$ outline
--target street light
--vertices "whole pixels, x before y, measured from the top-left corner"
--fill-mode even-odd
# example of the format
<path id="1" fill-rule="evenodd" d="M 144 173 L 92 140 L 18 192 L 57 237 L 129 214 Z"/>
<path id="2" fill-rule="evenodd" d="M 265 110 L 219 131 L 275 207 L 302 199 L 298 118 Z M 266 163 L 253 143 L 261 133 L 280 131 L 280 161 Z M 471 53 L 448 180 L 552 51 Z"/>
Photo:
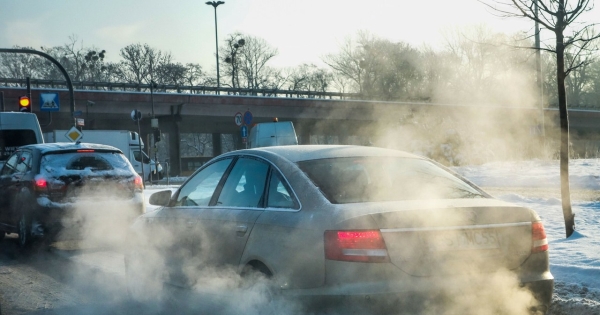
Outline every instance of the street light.
<path id="1" fill-rule="evenodd" d="M 206 4 L 214 7 L 215 23 L 215 30 L 216 50 L 216 55 L 217 75 L 217 86 L 219 89 L 220 85 L 220 79 L 219 66 L 218 47 L 218 43 L 217 22 L 217 7 L 220 5 L 226 3 L 223 1 L 207 1 Z"/>

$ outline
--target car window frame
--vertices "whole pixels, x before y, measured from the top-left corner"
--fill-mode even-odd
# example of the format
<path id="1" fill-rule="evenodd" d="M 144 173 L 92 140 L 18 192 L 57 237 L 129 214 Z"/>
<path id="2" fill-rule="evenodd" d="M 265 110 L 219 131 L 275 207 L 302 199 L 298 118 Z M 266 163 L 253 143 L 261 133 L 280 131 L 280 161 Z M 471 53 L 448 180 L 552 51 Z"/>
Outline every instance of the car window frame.
<path id="1" fill-rule="evenodd" d="M 194 172 L 193 174 L 189 176 L 187 180 L 183 182 L 177 190 L 173 195 L 169 203 L 166 207 L 170 208 L 177 207 L 184 207 L 180 205 L 176 205 L 178 199 L 183 187 L 189 183 L 196 176 L 205 169 L 214 164 L 226 159 L 231 159 L 230 163 L 221 177 L 213 193 L 207 206 L 195 206 L 198 207 L 211 207 L 214 201 L 216 204 L 215 197 L 218 191 L 220 193 L 221 189 L 233 166 L 237 160 L 237 157 L 227 156 L 223 157 L 215 160 L 205 164 Z"/>
<path id="2" fill-rule="evenodd" d="M 269 211 L 300 211 L 300 204 L 298 199 L 295 194 L 295 193 L 289 184 L 286 177 L 272 164 L 271 164 L 267 178 L 265 190 L 266 192 L 264 197 L 265 209 L 272 209 Z M 283 179 L 280 181 L 284 187 L 288 192 L 294 204 L 292 208 L 286 207 L 269 207 L 268 204 L 270 189 L 271 181 L 273 176 L 277 176 L 278 174 L 281 179 Z"/>
<path id="3" fill-rule="evenodd" d="M 272 165 L 268 160 L 256 156 L 250 155 L 238 155 L 235 160 L 231 167 L 223 177 L 218 188 L 218 194 L 216 189 L 213 198 L 209 204 L 210 207 L 214 207 L 233 208 L 238 209 L 242 208 L 247 209 L 263 210 L 267 208 L 266 203 L 267 190 L 270 172 Z M 220 197 L 225 184 L 231 173 L 239 161 L 244 159 L 251 159 L 256 160 L 262 163 L 266 164 L 267 168 L 262 194 L 257 207 L 250 207 L 225 205 L 218 205 L 217 203 Z"/>
<path id="4" fill-rule="evenodd" d="M 245 153 L 234 155 L 236 160 L 242 157 L 250 157 L 261 160 L 269 165 L 269 173 L 267 176 L 267 181 L 265 185 L 265 192 L 263 196 L 263 208 L 244 208 L 247 209 L 252 209 L 256 211 L 264 211 L 287 212 L 298 212 L 302 210 L 302 204 L 298 195 L 290 183 L 288 179 L 284 174 L 279 167 L 276 166 L 273 162 L 266 158 L 258 155 Z M 295 205 L 298 208 L 279 208 L 267 207 L 266 203 L 268 196 L 268 187 L 270 183 L 270 175 L 272 170 L 276 171 L 280 175 L 283 180 L 282 182 L 289 191 L 293 200 Z M 229 174 L 229 173 L 233 167 L 234 163 L 232 163 L 231 168 L 227 170 L 227 174 L 223 176 L 224 181 L 220 183 L 221 185 L 220 190 Z M 214 200 L 211 200 L 215 206 L 218 199 L 218 194 L 213 195 Z M 241 209 L 240 207 L 224 207 L 222 208 Z M 299 167 L 294 164 L 293 167 Z M 230 157 L 233 155 L 227 155 Z"/>

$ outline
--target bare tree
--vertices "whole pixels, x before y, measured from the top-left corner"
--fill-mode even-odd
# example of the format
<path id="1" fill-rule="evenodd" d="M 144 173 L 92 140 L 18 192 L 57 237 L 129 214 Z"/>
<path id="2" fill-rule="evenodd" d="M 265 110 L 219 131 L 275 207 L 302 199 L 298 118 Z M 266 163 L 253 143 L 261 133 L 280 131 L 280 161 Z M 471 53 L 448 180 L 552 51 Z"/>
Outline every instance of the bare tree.
<path id="1" fill-rule="evenodd" d="M 324 57 L 322 61 L 332 68 L 337 77 L 341 77 L 345 79 L 338 79 L 338 81 L 348 81 L 352 82 L 350 89 L 355 92 L 362 93 L 362 75 L 363 71 L 361 65 L 364 63 L 362 50 L 358 43 L 357 43 L 350 38 L 347 38 L 340 48 L 340 52 L 336 54 L 331 54 Z M 358 36 L 362 36 L 360 32 Z"/>
<path id="2" fill-rule="evenodd" d="M 277 55 L 277 49 L 272 47 L 263 39 L 251 36 L 245 36 L 245 48 L 239 52 L 238 57 L 240 60 L 240 67 L 239 69 L 245 80 L 246 88 L 253 89 L 265 88 L 265 83 L 269 82 L 267 74 L 267 62 L 275 56 Z"/>
<path id="3" fill-rule="evenodd" d="M 227 45 L 221 48 L 222 54 L 222 59 L 225 63 L 224 65 L 224 69 L 231 77 L 231 85 L 233 88 L 240 87 L 239 74 L 239 70 L 241 62 L 240 59 L 242 58 L 236 58 L 239 52 L 244 49 L 246 41 L 243 34 L 236 32 L 237 33 L 230 34 L 225 41 Z"/>
<path id="4" fill-rule="evenodd" d="M 353 81 L 358 89 L 356 91 L 371 99 L 392 100 L 405 100 L 421 98 L 423 73 L 421 67 L 420 52 L 406 43 L 400 42 L 392 42 L 388 40 L 377 38 L 365 32 L 359 32 L 355 43 L 349 38 L 341 48 L 341 53 L 329 55 L 322 59 L 330 66 L 337 75 L 343 76 Z"/>
<path id="5" fill-rule="evenodd" d="M 490 27 L 483 24 L 478 24 L 465 27 L 448 28 L 443 31 L 444 41 L 443 50 L 438 53 L 424 52 L 425 83 L 431 90 L 428 94 L 438 101 L 466 104 L 468 103 L 480 105 L 487 104 L 518 106 L 537 96 L 533 94 L 534 64 L 533 52 L 529 50 L 519 49 L 519 47 L 533 45 L 533 42 L 522 33 L 508 34 L 494 32 Z M 510 90 L 517 93 L 506 93 Z"/>
<path id="6" fill-rule="evenodd" d="M 576 23 L 577 19 L 584 13 L 591 10 L 593 6 L 593 0 L 495 0 L 491 3 L 486 3 L 485 0 L 479 0 L 502 16 L 525 18 L 537 22 L 544 28 L 554 34 L 555 40 L 554 44 L 542 49 L 556 53 L 556 76 L 561 135 L 560 142 L 560 163 L 561 191 L 563 214 L 565 222 L 566 236 L 571 236 L 575 228 L 575 222 L 572 210 L 570 197 L 568 159 L 569 161 L 569 128 L 565 82 L 566 77 L 573 71 L 585 65 L 587 63 L 578 57 L 591 54 L 594 41 L 600 37 L 594 30 L 595 24 L 586 24 Z M 573 53 L 573 57 L 569 61 L 565 57 L 565 53 L 569 48 Z M 570 33 L 565 34 L 568 28 Z"/>
<path id="7" fill-rule="evenodd" d="M 60 62 L 70 76 L 73 81 L 109 81 L 110 76 L 108 63 L 104 61 L 107 51 L 98 49 L 94 47 L 84 47 L 82 43 L 74 35 L 69 37 L 69 42 L 61 46 L 51 47 L 40 47 L 40 50 L 50 55 Z M 16 54 L 3 54 L 0 57 L 0 76 L 11 78 L 23 78 L 27 77 L 52 80 L 63 80 L 64 76 L 54 64 L 47 60 L 34 55 Z M 24 48 L 35 49 L 31 47 L 22 47 Z"/>
<path id="8" fill-rule="evenodd" d="M 325 69 L 319 68 L 313 64 L 302 64 L 302 65 L 289 69 L 288 70 L 286 83 L 288 90 L 294 90 L 315 91 L 324 92 L 328 91 L 333 79 L 333 75 Z"/>

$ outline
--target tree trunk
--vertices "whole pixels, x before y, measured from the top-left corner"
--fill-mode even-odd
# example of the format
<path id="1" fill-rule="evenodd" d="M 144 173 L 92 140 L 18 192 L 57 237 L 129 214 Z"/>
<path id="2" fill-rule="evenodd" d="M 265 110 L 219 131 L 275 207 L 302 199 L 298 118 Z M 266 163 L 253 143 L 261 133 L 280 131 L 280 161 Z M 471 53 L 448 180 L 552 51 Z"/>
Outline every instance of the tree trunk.
<path id="1" fill-rule="evenodd" d="M 571 236 L 575 228 L 574 216 L 571 205 L 569 181 L 569 128 L 567 108 L 565 84 L 564 53 L 565 48 L 564 43 L 563 29 L 560 16 L 556 28 L 556 43 L 557 65 L 557 76 L 558 98 L 560 118 L 561 143 L 560 148 L 560 167 L 561 193 L 563 214 L 565 222 L 566 236 L 567 238 Z"/>

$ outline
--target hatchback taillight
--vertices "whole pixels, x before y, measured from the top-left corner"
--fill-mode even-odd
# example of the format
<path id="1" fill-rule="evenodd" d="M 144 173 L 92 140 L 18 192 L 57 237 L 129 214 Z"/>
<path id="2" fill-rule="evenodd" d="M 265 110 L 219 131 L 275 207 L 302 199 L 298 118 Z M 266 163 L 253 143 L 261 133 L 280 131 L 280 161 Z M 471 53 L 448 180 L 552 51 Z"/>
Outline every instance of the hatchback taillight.
<path id="1" fill-rule="evenodd" d="M 535 253 L 547 251 L 549 248 L 548 242 L 544 227 L 542 222 L 532 222 L 532 253 Z"/>
<path id="2" fill-rule="evenodd" d="M 134 189 L 137 191 L 142 191 L 144 189 L 143 182 L 142 178 L 140 176 L 136 176 L 133 181 L 134 185 Z"/>
<path id="3" fill-rule="evenodd" d="M 38 175 L 34 177 L 33 183 L 33 187 L 36 192 L 47 192 L 48 190 L 48 184 L 47 180 L 43 177 L 39 175 Z"/>
<path id="4" fill-rule="evenodd" d="M 389 258 L 386 246 L 380 231 L 378 230 L 342 230 L 340 231 L 325 231 L 324 237 L 325 247 L 325 255 L 326 259 L 332 260 L 358 262 L 389 262 Z"/>

